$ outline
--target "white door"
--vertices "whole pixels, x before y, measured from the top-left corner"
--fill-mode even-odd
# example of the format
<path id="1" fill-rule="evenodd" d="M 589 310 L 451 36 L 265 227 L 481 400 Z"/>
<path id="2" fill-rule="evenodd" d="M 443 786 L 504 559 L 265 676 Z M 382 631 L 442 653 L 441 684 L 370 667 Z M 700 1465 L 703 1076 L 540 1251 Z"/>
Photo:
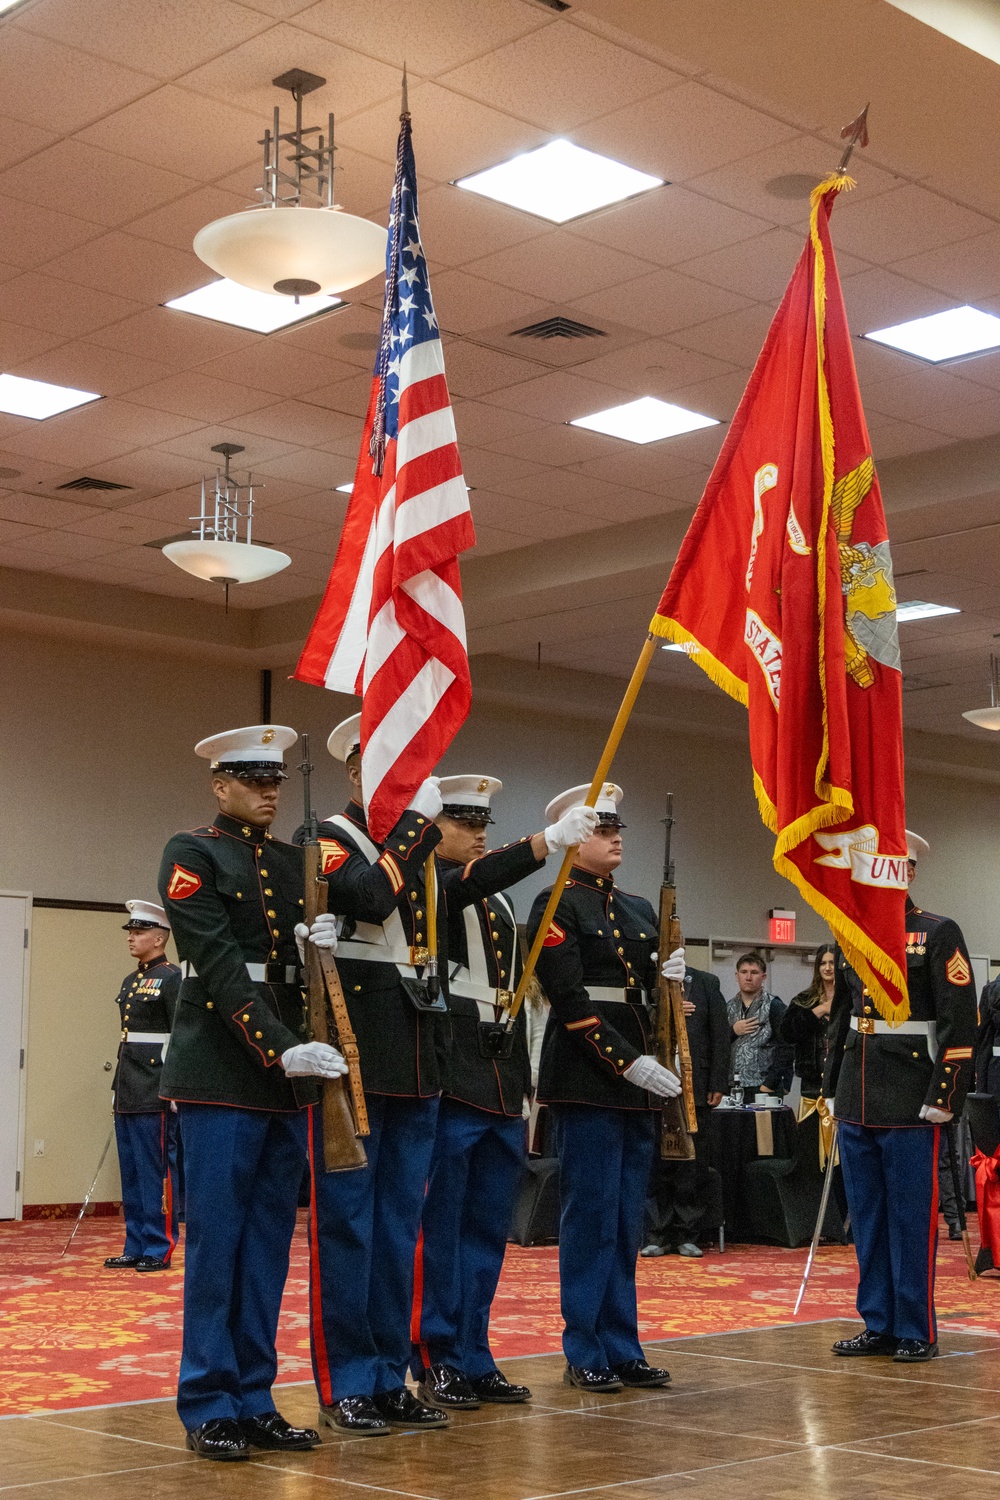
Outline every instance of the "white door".
<path id="1" fill-rule="evenodd" d="M 13 1219 L 17 1211 L 18 1179 L 21 1163 L 20 1121 L 23 1109 L 23 1053 L 26 1029 L 27 974 L 30 895 L 0 893 L 0 1219 Z"/>

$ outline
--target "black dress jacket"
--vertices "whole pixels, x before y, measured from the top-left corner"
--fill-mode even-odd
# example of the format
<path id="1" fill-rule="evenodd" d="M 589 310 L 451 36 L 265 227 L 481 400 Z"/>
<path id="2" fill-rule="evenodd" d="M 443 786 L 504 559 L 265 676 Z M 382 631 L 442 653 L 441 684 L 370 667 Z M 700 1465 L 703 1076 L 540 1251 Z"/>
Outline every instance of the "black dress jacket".
<path id="1" fill-rule="evenodd" d="M 600 877 L 574 867 L 541 950 L 537 973 L 552 1007 L 543 1041 L 537 1097 L 545 1103 L 573 1103 L 631 1110 L 660 1109 L 648 1093 L 622 1077 L 630 1063 L 652 1050 L 649 999 L 656 991 L 657 971 L 652 955 L 658 946 L 658 923 L 653 907 L 645 898 L 619 891 L 612 877 Z M 548 896 L 547 890 L 536 897 L 528 922 L 528 938 L 532 941 L 540 923 Z M 615 990 L 620 1000 L 593 995 L 591 989 Z"/>
<path id="2" fill-rule="evenodd" d="M 907 968 L 911 1020 L 932 1023 L 930 1035 L 864 1030 L 864 1024 L 880 1018 L 859 977 L 838 952 L 836 989 L 829 1022 L 830 1041 L 823 1087 L 825 1097 L 836 1097 L 836 1118 L 877 1128 L 919 1126 L 919 1110 L 926 1105 L 960 1114 L 973 1077 L 973 1048 L 976 1032 L 976 1006 L 971 964 L 962 932 L 954 921 L 922 910 L 908 901 L 906 914 Z"/>
<path id="3" fill-rule="evenodd" d="M 159 876 L 160 897 L 168 914 L 184 973 L 160 1089 L 164 1098 L 272 1111 L 293 1111 L 314 1101 L 318 1094 L 313 1079 L 286 1079 L 279 1060 L 284 1052 L 308 1037 L 293 926 L 302 919 L 304 868 L 302 850 L 273 838 L 265 829 L 220 814 L 213 825 L 174 835 L 165 848 Z M 267 965 L 266 980 L 251 980 L 246 964 Z"/>
<path id="4" fill-rule="evenodd" d="M 322 868 L 329 887 L 328 910 L 344 919 L 336 961 L 359 1051 L 362 1081 L 366 1092 L 405 1097 L 432 1097 L 441 1092 L 451 1032 L 447 1015 L 418 1010 L 402 985 L 398 964 L 351 956 L 380 937 L 378 930 L 396 913 L 401 924 L 400 943 L 408 952 L 398 957 L 417 957 L 408 951 L 426 945 L 427 932 L 424 866 L 428 855 L 442 839 L 434 822 L 408 808 L 383 845 L 371 841 L 363 807 L 352 799 L 342 815 L 352 831 L 328 820 L 320 824 Z M 438 958 L 443 990 L 447 994 L 448 922 L 443 883 L 438 881 Z M 377 856 L 373 862 L 363 850 L 366 844 Z M 423 973 L 423 964 L 412 964 L 418 977 Z"/>
<path id="5" fill-rule="evenodd" d="M 811 1005 L 806 1002 L 811 999 L 812 991 L 803 991 L 793 999 L 783 1014 L 780 1026 L 781 1040 L 794 1046 L 794 1071 L 800 1077 L 802 1096 L 816 1099 L 822 1094 L 823 1080 L 832 1015 L 817 1017 Z"/>
<path id="6" fill-rule="evenodd" d="M 980 1022 L 976 1040 L 974 1057 L 975 1087 L 978 1092 L 991 1093 L 1000 1100 L 1000 979 L 994 979 L 983 987 L 979 1005 Z"/>
<path id="7" fill-rule="evenodd" d="M 116 1114 L 161 1113 L 168 1107 L 167 1102 L 159 1097 L 162 1066 L 162 1044 L 129 1041 L 128 1032 L 168 1035 L 171 1030 L 180 984 L 180 969 L 163 956 L 153 962 L 141 964 L 124 979 L 117 998 L 122 1028 L 122 1034 L 112 1086 L 114 1097 L 114 1110 Z"/>
<path id="8" fill-rule="evenodd" d="M 515 1022 L 513 1051 L 509 1059 L 484 1058 L 479 1046 L 479 1023 L 503 1017 L 486 998 L 459 993 L 468 985 L 467 975 L 485 971 L 487 986 L 493 990 L 515 990 L 523 967 L 516 923 L 507 901 L 491 898 L 540 869 L 545 862 L 536 860 L 529 838 L 491 852 L 465 865 L 441 859 L 439 866 L 448 906 L 449 1004 L 453 1037 L 444 1095 L 473 1107 L 511 1117 L 521 1117 L 524 1096 L 530 1091 L 530 1073 L 524 1008 Z M 470 966 L 470 944 L 475 946 Z"/>
<path id="9" fill-rule="evenodd" d="M 725 1093 L 729 1084 L 730 1032 L 726 1004 L 718 978 L 713 973 L 687 968 L 686 996 L 695 1006 L 695 1012 L 685 1017 L 691 1058 L 695 1102 L 699 1107 L 707 1104 L 708 1094 Z"/>

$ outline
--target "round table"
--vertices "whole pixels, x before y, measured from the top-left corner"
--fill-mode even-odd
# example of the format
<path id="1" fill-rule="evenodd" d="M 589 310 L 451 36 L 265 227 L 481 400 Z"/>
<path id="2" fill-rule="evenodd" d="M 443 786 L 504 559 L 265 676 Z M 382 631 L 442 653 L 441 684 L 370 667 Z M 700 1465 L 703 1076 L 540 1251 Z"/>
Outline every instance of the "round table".
<path id="1" fill-rule="evenodd" d="M 741 1183 L 745 1165 L 762 1155 L 758 1142 L 758 1117 L 765 1114 L 769 1119 L 773 1148 L 768 1154 L 778 1158 L 790 1159 L 795 1155 L 797 1127 L 794 1110 L 786 1106 L 770 1109 L 748 1107 L 716 1108 L 710 1112 L 708 1133 L 709 1163 L 721 1176 L 727 1240 L 746 1241 L 749 1237 L 749 1229 L 741 1198 Z"/>

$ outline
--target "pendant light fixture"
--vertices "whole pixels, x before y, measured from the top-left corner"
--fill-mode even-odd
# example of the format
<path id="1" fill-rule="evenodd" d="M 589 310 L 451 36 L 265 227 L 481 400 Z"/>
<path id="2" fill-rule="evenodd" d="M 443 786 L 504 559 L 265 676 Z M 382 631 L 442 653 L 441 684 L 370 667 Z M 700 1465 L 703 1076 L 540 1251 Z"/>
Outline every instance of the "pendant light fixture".
<path id="1" fill-rule="evenodd" d="M 990 660 L 990 675 L 991 707 L 967 711 L 962 714 L 965 719 L 979 727 L 1000 732 L 1000 658 L 991 653 Z"/>
<path id="2" fill-rule="evenodd" d="M 369 280 L 384 271 L 387 229 L 364 218 L 345 213 L 334 201 L 334 114 L 329 114 L 325 135 L 321 126 L 303 126 L 302 98 L 327 83 L 325 78 L 295 68 L 272 80 L 275 86 L 290 91 L 295 101 L 295 128 L 282 132 L 279 107 L 275 106 L 272 125 L 259 143 L 264 148 L 260 206 L 211 222 L 198 232 L 192 245 L 199 258 L 220 276 L 255 291 L 293 297 L 340 293 Z"/>
<path id="3" fill-rule="evenodd" d="M 200 515 L 190 518 L 197 523 L 197 531 L 193 539 L 170 542 L 162 548 L 163 553 L 176 565 L 197 578 L 224 585 L 227 609 L 230 585 L 260 581 L 284 569 L 292 561 L 288 555 L 273 548 L 252 543 L 254 490 L 251 472 L 242 486 L 230 474 L 230 459 L 245 449 L 240 445 L 222 442 L 210 450 L 224 456 L 225 469 L 215 468 L 214 489 L 206 489 L 206 480 L 202 479 Z"/>

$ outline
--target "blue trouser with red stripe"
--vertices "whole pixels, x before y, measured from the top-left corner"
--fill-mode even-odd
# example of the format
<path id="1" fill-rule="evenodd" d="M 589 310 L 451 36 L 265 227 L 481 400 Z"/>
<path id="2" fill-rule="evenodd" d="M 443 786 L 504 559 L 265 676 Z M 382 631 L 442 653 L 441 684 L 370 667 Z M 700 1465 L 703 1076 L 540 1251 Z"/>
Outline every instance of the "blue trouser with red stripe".
<path id="1" fill-rule="evenodd" d="M 935 1264 L 938 1222 L 938 1188 L 937 1173 L 939 1128 L 928 1126 L 877 1128 L 841 1121 L 838 1126 L 839 1149 L 860 1274 L 856 1308 L 869 1331 L 933 1343 L 937 1336 L 934 1302 Z"/>
<path id="2" fill-rule="evenodd" d="M 271 1389 L 277 1373 L 276 1334 L 306 1156 L 307 1112 L 289 1113 L 180 1102 L 179 1108 L 186 1174 L 184 1317 L 177 1409 L 187 1431 L 216 1418 L 246 1419 L 275 1410 Z"/>
<path id="3" fill-rule="evenodd" d="M 170 1260 L 177 1241 L 176 1116 L 166 1111 L 151 1113 L 115 1113 L 114 1121 L 122 1190 L 122 1202 L 126 1233 L 123 1254 L 131 1257 Z"/>
<path id="4" fill-rule="evenodd" d="M 525 1121 L 520 1117 L 508 1117 L 445 1098 L 441 1103 L 417 1258 L 417 1283 L 414 1301 L 412 1374 L 417 1378 L 431 1364 L 449 1364 L 474 1379 L 497 1370 L 488 1341 L 490 1311 L 503 1265 L 507 1238 L 525 1158 Z"/>
<path id="5" fill-rule="evenodd" d="M 361 1169 L 327 1173 L 323 1169 L 322 1116 L 317 1108 L 310 1111 L 310 1160 L 313 1188 L 309 1222 L 310 1254 L 310 1331 L 314 1373 L 321 1402 L 328 1406 L 351 1396 L 373 1396 L 403 1387 L 411 1353 L 411 1323 L 415 1252 L 434 1142 L 439 1099 L 371 1094 L 365 1095 L 371 1134 L 364 1141 L 369 1165 Z"/>

